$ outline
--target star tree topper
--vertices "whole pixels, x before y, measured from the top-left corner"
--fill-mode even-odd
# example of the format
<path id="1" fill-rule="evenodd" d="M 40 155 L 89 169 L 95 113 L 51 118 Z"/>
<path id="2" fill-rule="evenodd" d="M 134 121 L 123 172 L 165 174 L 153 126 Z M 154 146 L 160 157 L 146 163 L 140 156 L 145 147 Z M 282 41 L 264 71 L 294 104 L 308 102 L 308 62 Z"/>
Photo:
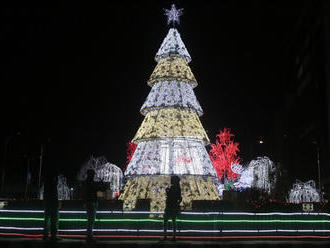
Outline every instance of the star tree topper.
<path id="1" fill-rule="evenodd" d="M 167 17 L 167 24 L 173 23 L 172 24 L 174 27 L 176 22 L 177 23 L 180 24 L 180 20 L 179 18 L 183 13 L 183 9 L 177 9 L 174 3 L 173 5 L 172 3 L 170 11 L 169 9 L 165 9 L 165 14 Z"/>

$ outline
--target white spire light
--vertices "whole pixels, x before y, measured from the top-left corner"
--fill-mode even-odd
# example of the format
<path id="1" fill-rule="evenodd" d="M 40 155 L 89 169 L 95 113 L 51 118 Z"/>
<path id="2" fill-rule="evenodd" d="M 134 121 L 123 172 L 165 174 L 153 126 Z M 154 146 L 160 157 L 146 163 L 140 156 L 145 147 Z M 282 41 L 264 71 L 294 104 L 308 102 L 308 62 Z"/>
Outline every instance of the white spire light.
<path id="1" fill-rule="evenodd" d="M 176 7 L 174 3 L 173 5 L 172 3 L 170 11 L 169 9 L 165 9 L 165 14 L 167 17 L 167 22 L 168 24 L 172 23 L 174 27 L 175 23 L 175 22 L 179 24 L 180 24 L 180 20 L 179 18 L 183 13 L 183 9 L 176 9 Z"/>

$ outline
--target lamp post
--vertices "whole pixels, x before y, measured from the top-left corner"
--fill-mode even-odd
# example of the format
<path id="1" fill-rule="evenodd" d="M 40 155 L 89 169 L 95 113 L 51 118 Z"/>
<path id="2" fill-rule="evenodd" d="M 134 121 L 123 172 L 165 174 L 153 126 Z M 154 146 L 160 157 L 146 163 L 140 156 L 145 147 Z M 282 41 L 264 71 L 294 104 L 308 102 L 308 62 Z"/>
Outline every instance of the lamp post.
<path id="1" fill-rule="evenodd" d="M 318 187 L 321 194 L 321 180 L 320 165 L 320 148 L 317 141 L 315 141 L 311 142 L 316 146 L 317 155 L 317 159 L 318 173 Z"/>
<path id="2" fill-rule="evenodd" d="M 40 189 L 41 185 L 41 174 L 42 170 L 43 158 L 43 145 L 41 144 L 40 152 L 39 161 L 39 169 L 38 184 L 38 189 Z"/>

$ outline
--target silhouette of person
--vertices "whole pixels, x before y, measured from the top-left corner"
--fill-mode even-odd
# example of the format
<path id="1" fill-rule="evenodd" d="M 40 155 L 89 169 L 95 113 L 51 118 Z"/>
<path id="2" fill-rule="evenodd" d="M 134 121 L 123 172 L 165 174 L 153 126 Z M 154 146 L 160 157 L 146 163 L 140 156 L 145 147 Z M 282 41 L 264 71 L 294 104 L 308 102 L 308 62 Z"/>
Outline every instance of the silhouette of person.
<path id="1" fill-rule="evenodd" d="M 59 206 L 57 186 L 58 182 L 58 177 L 57 172 L 53 169 L 49 169 L 46 173 L 45 181 L 44 186 L 44 228 L 43 239 L 48 239 L 49 235 L 49 225 L 50 227 L 51 239 L 54 240 L 58 240 L 57 236 L 58 222 L 58 216 Z"/>
<path id="2" fill-rule="evenodd" d="M 173 238 L 175 241 L 176 237 L 176 227 L 177 229 L 176 223 L 176 219 L 180 211 L 180 202 L 182 201 L 180 183 L 180 178 L 177 176 L 171 176 L 171 185 L 170 187 L 166 189 L 166 205 L 164 215 L 164 239 L 166 239 L 167 238 L 168 220 L 172 218 L 173 228 Z"/>
<path id="3" fill-rule="evenodd" d="M 97 195 L 98 187 L 94 179 L 95 174 L 94 170 L 89 169 L 91 170 L 87 170 L 87 176 L 84 187 L 84 196 L 85 204 L 87 215 L 87 241 L 91 241 L 93 237 L 93 229 L 96 215 L 96 211 L 98 204 L 97 199 Z"/>

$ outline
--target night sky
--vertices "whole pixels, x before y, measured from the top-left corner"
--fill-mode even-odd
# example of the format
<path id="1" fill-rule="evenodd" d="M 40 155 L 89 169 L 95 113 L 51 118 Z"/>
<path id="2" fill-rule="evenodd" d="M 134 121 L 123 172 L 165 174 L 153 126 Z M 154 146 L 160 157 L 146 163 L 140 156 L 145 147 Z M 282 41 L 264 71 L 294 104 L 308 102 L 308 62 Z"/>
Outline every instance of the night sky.
<path id="1" fill-rule="evenodd" d="M 51 7 L 44 2 L 11 2 L 2 8 L 1 45 L 2 50 L 1 61 L 1 94 L 2 118 L 1 139 L 3 145 L 6 137 L 14 135 L 9 144 L 8 160 L 17 161 L 10 169 L 21 173 L 25 171 L 24 162 L 28 156 L 33 158 L 32 166 L 37 167 L 40 144 L 47 144 L 45 159 L 49 166 L 55 166 L 71 180 L 75 178 L 80 166 L 90 155 L 99 156 L 104 155 L 110 162 L 124 168 L 126 158 L 126 142 L 132 139 L 143 119 L 139 111 L 151 88 L 146 83 L 156 64 L 154 57 L 169 29 L 162 8 L 170 8 L 171 1 L 137 1 L 133 3 L 126 1 L 105 1 L 99 0 L 86 3 L 82 1 L 54 1 Z M 279 159 L 276 150 L 282 149 L 273 144 L 272 133 L 277 132 L 276 115 L 283 107 L 283 66 L 281 62 L 286 59 L 282 52 L 300 9 L 295 4 L 300 1 L 202 1 L 198 4 L 191 1 L 176 1 L 177 6 L 184 9 L 179 32 L 192 58 L 190 66 L 199 84 L 195 89 L 195 93 L 204 111 L 201 121 L 213 143 L 216 133 L 225 127 L 230 127 L 240 145 L 243 163 L 259 155 L 267 155 L 275 161 Z M 257 146 L 260 139 L 265 141 L 264 147 Z M 300 172 L 300 177 L 309 172 Z"/>

